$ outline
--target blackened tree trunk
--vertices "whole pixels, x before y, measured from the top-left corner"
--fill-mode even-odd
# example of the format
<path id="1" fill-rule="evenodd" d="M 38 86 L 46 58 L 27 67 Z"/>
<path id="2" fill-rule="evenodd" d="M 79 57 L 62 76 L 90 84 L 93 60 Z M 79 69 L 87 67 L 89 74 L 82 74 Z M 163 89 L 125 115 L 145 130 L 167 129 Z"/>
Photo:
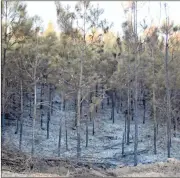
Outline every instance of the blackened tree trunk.
<path id="1" fill-rule="evenodd" d="M 43 95 L 44 89 L 43 91 L 44 87 L 44 84 L 42 84 L 41 87 L 41 91 L 40 98 L 41 96 L 40 100 L 41 104 L 40 102 L 40 113 L 41 125 L 41 129 L 43 129 L 43 103 L 42 105 L 43 99 Z"/>
<path id="2" fill-rule="evenodd" d="M 82 98 L 81 96 L 81 101 L 80 108 L 81 118 L 82 116 L 82 109 L 83 105 Z"/>
<path id="3" fill-rule="evenodd" d="M 95 118 L 93 116 L 93 125 L 92 130 L 93 128 L 92 132 L 92 135 L 96 134 L 95 133 Z"/>
<path id="4" fill-rule="evenodd" d="M 132 122 L 134 119 L 134 105 L 133 98 L 132 89 L 131 92 L 131 116 Z"/>
<path id="5" fill-rule="evenodd" d="M 49 103 L 47 115 L 47 139 L 49 139 L 49 128 L 51 113 L 51 103 L 50 105 L 51 101 L 51 86 L 49 83 L 48 87 L 48 91 L 49 95 L 48 97 Z"/>
<path id="6" fill-rule="evenodd" d="M 50 103 L 51 115 L 53 114 L 53 109 L 54 111 L 53 106 L 54 108 L 53 96 L 54 90 L 53 85 L 50 89 L 50 94 L 51 98 L 50 99 Z"/>
<path id="7" fill-rule="evenodd" d="M 135 124 L 135 131 L 134 148 L 134 166 L 136 166 L 138 162 L 137 156 L 138 142 L 138 125 L 137 110 L 138 102 L 137 104 L 138 100 L 138 73 L 137 74 L 138 66 L 138 52 L 137 45 L 138 47 L 137 42 L 138 42 L 137 29 L 137 1 L 134 1 L 134 27 L 135 31 L 134 29 L 135 37 L 135 50 L 136 48 L 135 53 L 136 53 L 135 56 L 135 118 L 134 116 Z"/>
<path id="8" fill-rule="evenodd" d="M 60 117 L 60 121 L 59 134 L 58 147 L 58 156 L 60 156 L 61 150 L 61 145 L 62 131 L 62 119 Z"/>
<path id="9" fill-rule="evenodd" d="M 101 109 L 104 109 L 104 106 L 103 99 L 102 97 L 101 105 Z M 104 89 L 103 84 L 102 86 L 102 95 L 104 91 Z"/>
<path id="10" fill-rule="evenodd" d="M 117 115 L 119 113 L 120 107 L 120 97 L 118 97 L 116 96 L 117 106 L 116 107 Z"/>
<path id="11" fill-rule="evenodd" d="M 19 117 L 16 117 L 16 127 L 15 134 L 18 134 L 19 128 Z"/>
<path id="12" fill-rule="evenodd" d="M 128 76 L 128 106 L 127 110 L 128 108 L 127 113 L 127 145 L 129 145 L 130 141 L 130 88 L 129 75 Z"/>
<path id="13" fill-rule="evenodd" d="M 145 119 L 146 107 L 146 103 L 145 94 L 143 94 L 143 101 L 142 99 L 143 105 L 143 124 L 145 124 Z"/>
<path id="14" fill-rule="evenodd" d="M 66 116 L 67 112 L 67 109 L 65 105 L 65 135 L 66 139 L 65 137 L 66 145 L 66 151 L 68 151 L 68 136 L 67 123 L 67 114 Z"/>
<path id="15" fill-rule="evenodd" d="M 125 114 L 125 128 L 124 135 L 125 133 L 124 138 L 124 142 L 126 142 L 126 138 L 127 130 L 127 121 L 128 115 L 128 111 L 126 109 Z"/>
<path id="16" fill-rule="evenodd" d="M 152 50 L 153 65 L 153 113 L 154 127 L 154 154 L 157 154 L 157 124 L 156 109 L 156 98 L 155 91 L 156 87 L 155 76 L 155 62 L 153 48 Z"/>
<path id="17" fill-rule="evenodd" d="M 75 103 L 74 107 L 75 111 L 75 127 L 77 127 L 77 98 L 75 98 Z"/>
<path id="18" fill-rule="evenodd" d="M 123 132 L 122 145 L 122 158 L 124 155 L 124 150 L 125 138 L 125 133 Z"/>
<path id="19" fill-rule="evenodd" d="M 89 135 L 88 130 L 88 117 L 86 117 L 86 147 L 88 147 L 88 133 Z"/>
<path id="20" fill-rule="evenodd" d="M 108 107 L 110 103 L 109 100 L 109 96 L 107 96 L 107 105 Z"/>
<path id="21" fill-rule="evenodd" d="M 165 54 L 164 60 L 165 68 L 165 80 L 166 92 L 166 96 L 167 112 L 167 146 L 168 158 L 170 158 L 171 152 L 170 153 L 171 137 L 171 107 L 170 92 L 169 81 L 169 77 L 168 60 L 168 42 L 169 28 L 168 30 L 169 26 L 169 20 L 167 16 L 166 18 L 166 38 L 165 45 L 166 43 Z M 166 3 L 165 5 L 165 11 L 166 9 Z"/>
<path id="22" fill-rule="evenodd" d="M 8 34 L 7 36 L 8 24 L 7 26 L 8 20 L 7 21 L 8 15 L 8 3 L 7 1 L 3 2 L 5 3 L 5 24 L 4 39 L 5 46 L 3 50 L 4 50 L 4 52 L 2 64 L 3 68 L 2 83 L 2 132 L 4 131 L 5 127 L 5 100 L 6 84 L 6 73 L 7 69 L 6 68 L 6 58 L 7 48 L 6 50 L 7 44 L 7 40 Z"/>
<path id="23" fill-rule="evenodd" d="M 66 100 L 64 96 L 63 99 L 63 111 L 65 111 Z"/>
<path id="24" fill-rule="evenodd" d="M 96 97 L 98 97 L 98 84 L 96 84 Z M 98 106 L 96 104 L 96 114 L 98 111 Z"/>
<path id="25" fill-rule="evenodd" d="M 36 73 L 35 71 L 34 78 L 34 82 L 35 80 L 34 87 L 34 106 L 33 117 L 33 121 L 32 136 L 32 143 L 31 154 L 33 157 L 34 153 L 34 147 L 35 133 L 35 127 L 36 115 L 36 111 L 37 107 L 36 109 L 37 105 L 37 91 L 36 93 L 37 87 L 36 80 L 35 75 L 36 77 Z M 36 69 L 35 70 L 36 72 Z"/>
<path id="26" fill-rule="evenodd" d="M 92 98 L 93 94 L 94 93 L 90 92 L 90 103 L 89 101 L 90 105 L 93 103 Z M 89 116 L 91 122 L 92 120 L 92 111 L 89 111 Z"/>
<path id="27" fill-rule="evenodd" d="M 19 148 L 21 151 L 22 139 L 23 125 L 23 109 L 24 105 L 23 100 L 23 85 L 21 80 L 21 86 L 20 84 L 21 92 L 21 109 L 20 122 L 20 137 L 19 144 Z"/>
<path id="28" fill-rule="evenodd" d="M 114 124 L 115 120 L 114 114 L 115 102 L 115 91 L 112 92 L 112 98 L 111 96 L 112 102 L 112 107 L 111 118 Z"/>
<path id="29" fill-rule="evenodd" d="M 178 118 L 175 114 L 174 121 L 174 137 L 178 136 L 177 135 L 177 130 L 178 122 Z"/>
<path id="30" fill-rule="evenodd" d="M 32 118 L 32 97 L 30 93 L 29 97 L 30 95 L 29 100 L 29 117 Z"/>

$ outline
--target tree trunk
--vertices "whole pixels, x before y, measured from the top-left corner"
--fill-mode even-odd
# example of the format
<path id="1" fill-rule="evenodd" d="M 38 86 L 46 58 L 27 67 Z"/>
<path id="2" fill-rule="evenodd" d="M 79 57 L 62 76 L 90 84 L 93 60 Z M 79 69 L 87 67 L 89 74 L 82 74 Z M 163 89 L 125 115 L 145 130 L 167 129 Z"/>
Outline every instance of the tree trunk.
<path id="1" fill-rule="evenodd" d="M 130 137 L 129 139 L 130 135 L 130 85 L 129 87 L 130 84 L 128 79 L 128 108 L 127 113 L 128 111 L 127 116 L 127 145 L 129 145 L 130 141 Z"/>
<path id="2" fill-rule="evenodd" d="M 53 104 L 54 106 L 53 99 L 53 93 L 54 91 L 52 87 L 50 89 L 50 103 L 51 115 L 53 114 Z"/>
<path id="3" fill-rule="evenodd" d="M 32 100 L 31 95 L 30 93 L 30 97 L 29 100 L 30 98 L 29 105 L 29 117 L 32 118 Z"/>
<path id="4" fill-rule="evenodd" d="M 128 113 L 126 111 L 125 118 L 125 130 L 124 135 L 125 133 L 124 137 L 124 141 L 126 144 L 126 140 L 127 128 L 127 121 Z"/>
<path id="5" fill-rule="evenodd" d="M 21 80 L 21 87 L 20 85 L 21 91 L 21 110 L 20 123 L 20 137 L 19 144 L 19 148 L 21 151 L 22 139 L 23 125 L 23 109 L 24 105 L 23 100 L 23 85 Z"/>
<path id="6" fill-rule="evenodd" d="M 92 121 L 92 112 L 90 110 L 89 115 L 90 121 Z M 92 103 L 92 92 L 90 92 L 90 106 Z"/>
<path id="7" fill-rule="evenodd" d="M 60 117 L 60 124 L 59 131 L 59 135 L 58 148 L 58 157 L 60 157 L 61 148 L 61 144 L 62 132 L 62 121 Z"/>
<path id="8" fill-rule="evenodd" d="M 67 112 L 67 108 L 65 106 L 65 132 L 66 140 L 65 138 L 66 142 L 66 151 L 68 151 L 68 136 L 67 123 L 67 115 L 66 117 Z"/>
<path id="9" fill-rule="evenodd" d="M 6 83 L 6 56 L 7 48 L 6 50 L 7 46 L 7 1 L 3 2 L 5 3 L 5 24 L 6 22 L 5 35 L 4 33 L 5 37 L 5 46 L 4 50 L 3 63 L 3 69 L 2 84 L 2 132 L 4 131 L 5 127 L 5 99 Z M 3 139 L 4 137 L 2 137 L 2 142 L 5 140 Z M 1 135 L 3 136 L 3 134 Z"/>
<path id="10" fill-rule="evenodd" d="M 175 116 L 174 119 L 174 137 L 178 136 L 177 135 L 177 128 L 178 124 L 177 120 L 177 116 Z"/>
<path id="11" fill-rule="evenodd" d="M 134 119 L 134 105 L 133 98 L 132 89 L 131 92 L 131 116 L 132 122 Z"/>
<path id="12" fill-rule="evenodd" d="M 93 128 L 92 132 L 92 135 L 96 134 L 95 133 L 95 118 L 93 116 L 93 125 L 92 130 Z"/>
<path id="13" fill-rule="evenodd" d="M 81 89 L 82 81 L 83 67 L 82 60 L 81 58 L 80 71 L 80 75 L 79 86 L 77 96 L 77 158 L 79 158 L 81 153 L 79 152 L 81 152 L 80 141 L 80 127 L 81 111 Z"/>
<path id="14" fill-rule="evenodd" d="M 107 105 L 108 107 L 110 103 L 109 100 L 109 95 L 107 98 Z"/>
<path id="15" fill-rule="evenodd" d="M 122 144 L 122 156 L 124 156 L 124 149 L 125 137 L 125 133 L 123 133 Z"/>
<path id="16" fill-rule="evenodd" d="M 120 108 L 120 98 L 118 96 L 116 101 L 117 101 L 116 111 L 118 115 Z"/>
<path id="17" fill-rule="evenodd" d="M 17 118 L 16 121 L 16 127 L 15 134 L 18 134 L 19 128 L 19 117 L 15 117 Z"/>
<path id="18" fill-rule="evenodd" d="M 49 105 L 47 115 L 47 139 L 49 139 L 49 126 L 51 114 L 51 103 L 50 105 L 51 101 L 51 88 L 50 84 L 48 85 L 48 89 L 49 97 L 48 95 Z"/>
<path id="19" fill-rule="evenodd" d="M 65 111 L 66 100 L 63 96 L 63 111 Z"/>
<path id="20" fill-rule="evenodd" d="M 33 157 L 34 153 L 34 146 L 35 132 L 35 127 L 36 113 L 37 98 L 36 87 L 37 87 L 36 84 L 36 80 L 33 81 L 35 81 L 34 88 L 34 108 L 33 121 L 32 136 L 32 145 L 31 154 Z"/>
<path id="21" fill-rule="evenodd" d="M 68 136 L 67 125 L 66 128 L 66 151 L 68 151 Z"/>
<path id="22" fill-rule="evenodd" d="M 156 98 L 155 91 L 156 87 L 155 78 L 155 63 L 153 49 L 152 51 L 153 65 L 153 116 L 154 120 L 153 118 L 154 122 L 154 154 L 157 154 L 157 125 L 156 110 Z"/>
<path id="23" fill-rule="evenodd" d="M 111 118 L 114 124 L 115 121 L 114 114 L 115 100 L 115 98 L 114 94 L 115 96 L 115 92 L 114 90 L 111 97 L 112 101 L 112 107 Z"/>
<path id="24" fill-rule="evenodd" d="M 137 48 L 135 52 L 136 53 L 135 58 L 135 115 L 134 119 L 135 121 L 135 135 L 134 150 L 134 166 L 136 166 L 138 161 L 137 158 L 138 141 L 138 127 L 137 112 L 137 106 L 138 96 L 138 92 L 137 75 L 138 75 L 137 73 L 138 63 L 137 64 L 138 60 L 137 62 L 138 58 L 137 50 L 138 52 Z M 138 1 L 134 2 L 135 6 L 134 10 L 134 14 L 135 22 L 134 20 L 135 33 L 136 45 L 137 43 L 137 2 Z"/>
<path id="25" fill-rule="evenodd" d="M 146 103 L 145 96 L 143 96 L 143 112 L 144 110 L 143 115 L 143 124 L 145 124 L 145 119 L 146 107 Z M 144 95 L 145 95 L 145 94 L 144 93 Z"/>
<path id="26" fill-rule="evenodd" d="M 77 127 L 77 99 L 75 99 L 75 127 Z"/>
<path id="27" fill-rule="evenodd" d="M 96 97 L 98 97 L 98 84 L 96 84 Z M 98 106 L 96 104 L 96 114 L 98 110 Z"/>
<path id="28" fill-rule="evenodd" d="M 103 98 L 102 97 L 101 106 L 102 111 L 104 108 Z M 102 86 L 102 95 L 104 91 L 104 89 L 103 84 Z"/>
<path id="29" fill-rule="evenodd" d="M 41 94 L 40 98 L 41 96 L 40 102 L 41 102 L 40 106 L 40 110 L 41 114 L 40 112 L 41 125 L 41 129 L 43 129 L 43 106 L 42 101 L 43 103 L 43 97 L 42 99 L 43 95 L 44 84 L 42 84 L 41 87 Z"/>
<path id="30" fill-rule="evenodd" d="M 168 32 L 169 34 L 168 29 L 168 18 L 166 18 L 166 42 L 165 55 L 164 59 L 165 67 L 165 78 L 166 94 L 167 110 L 167 144 L 168 158 L 170 158 L 170 153 L 171 137 L 171 107 L 170 94 L 169 81 L 169 77 L 168 62 Z"/>
<path id="31" fill-rule="evenodd" d="M 88 116 L 86 119 L 86 147 L 88 147 Z"/>
<path id="32" fill-rule="evenodd" d="M 83 105 L 82 98 L 81 96 L 81 101 L 80 108 L 81 118 L 82 116 L 82 109 Z"/>

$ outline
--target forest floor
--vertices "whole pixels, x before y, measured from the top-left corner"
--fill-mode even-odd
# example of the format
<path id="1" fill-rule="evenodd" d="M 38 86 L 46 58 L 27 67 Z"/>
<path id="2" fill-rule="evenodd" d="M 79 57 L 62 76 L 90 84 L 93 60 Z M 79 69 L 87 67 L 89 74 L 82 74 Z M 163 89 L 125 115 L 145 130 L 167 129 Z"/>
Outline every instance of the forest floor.
<path id="1" fill-rule="evenodd" d="M 92 122 L 88 121 L 89 139 L 87 148 L 86 145 L 86 121 L 82 119 L 81 122 L 81 162 L 88 162 L 94 165 L 94 164 L 108 168 L 114 168 L 117 166 L 129 166 L 133 165 L 133 161 L 134 153 L 133 155 L 134 145 L 133 139 L 134 133 L 134 121 L 131 121 L 130 132 L 130 145 L 125 144 L 124 153 L 122 157 L 122 141 L 125 123 L 125 119 L 124 114 L 115 112 L 115 123 L 113 124 L 111 118 L 111 108 L 105 104 L 106 105 L 104 109 L 99 109 L 95 116 L 95 134 L 92 136 Z M 47 116 L 43 116 L 43 128 L 41 130 L 39 113 L 36 120 L 35 133 L 35 156 L 44 158 L 47 157 L 58 157 L 58 149 L 59 131 L 60 121 L 62 118 L 62 130 L 61 153 L 60 158 L 72 159 L 76 159 L 77 141 L 77 137 L 76 130 L 72 128 L 74 127 L 75 113 L 72 106 L 70 105 L 66 108 L 66 112 L 62 111 L 54 112 L 51 117 L 49 131 L 49 139 L 46 138 L 47 132 L 46 126 L 47 120 Z M 142 123 L 143 117 L 143 112 L 142 108 L 139 108 L 138 113 L 138 163 L 144 164 L 165 161 L 167 160 L 166 124 L 159 123 L 159 126 L 157 140 L 157 154 L 154 156 L 153 149 L 153 121 L 150 119 L 148 111 L 146 114 L 146 119 L 145 124 Z M 22 152 L 29 154 L 31 153 L 32 134 L 32 119 L 28 115 L 28 108 L 26 108 L 26 114 L 24 114 L 24 118 L 22 142 Z M 4 145 L 12 149 L 19 149 L 19 132 L 15 135 L 16 125 L 16 121 L 13 121 L 6 126 L 4 137 Z M 178 159 L 180 159 L 180 132 L 175 136 L 177 137 L 172 136 L 171 157 Z M 65 128 L 67 128 L 67 148 L 66 150 L 66 133 Z"/>

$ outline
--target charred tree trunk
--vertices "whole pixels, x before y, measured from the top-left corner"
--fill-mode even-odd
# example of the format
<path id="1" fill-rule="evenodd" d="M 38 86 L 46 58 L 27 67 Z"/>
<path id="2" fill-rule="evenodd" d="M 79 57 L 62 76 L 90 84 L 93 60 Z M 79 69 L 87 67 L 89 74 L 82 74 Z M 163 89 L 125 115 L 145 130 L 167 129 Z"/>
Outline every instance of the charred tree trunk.
<path id="1" fill-rule="evenodd" d="M 68 151 L 68 136 L 67 123 L 67 115 L 66 117 L 67 110 L 65 105 L 65 133 L 66 139 L 65 137 L 66 143 L 66 151 Z"/>
<path id="2" fill-rule="evenodd" d="M 59 130 L 59 134 L 58 147 L 58 155 L 60 158 L 61 149 L 61 145 L 62 131 L 62 120 L 60 118 L 60 125 Z"/>
<path id="3" fill-rule="evenodd" d="M 96 97 L 98 97 L 98 84 L 96 84 Z M 96 114 L 98 111 L 98 106 L 96 104 Z"/>
<path id="4" fill-rule="evenodd" d="M 93 128 L 92 132 L 92 135 L 96 134 L 95 133 L 95 118 L 93 116 L 93 125 L 92 130 Z"/>
<path id="5" fill-rule="evenodd" d="M 92 98 L 93 95 L 91 91 L 90 93 L 90 105 L 93 103 Z M 90 121 L 92 121 L 92 112 L 90 110 L 89 115 Z"/>
<path id="6" fill-rule="evenodd" d="M 36 90 L 37 84 L 36 83 L 36 79 L 34 78 L 35 83 L 34 86 L 34 106 L 33 121 L 32 136 L 32 145 L 31 154 L 33 157 L 34 153 L 34 146 L 35 132 L 35 127 L 36 115 L 36 111 L 37 107 L 36 109 L 37 101 L 37 95 Z M 36 74 L 35 75 L 36 77 Z"/>
<path id="7" fill-rule="evenodd" d="M 40 103 L 41 101 L 40 106 L 40 113 L 41 125 L 41 129 L 43 129 L 43 103 L 42 105 L 43 99 L 43 94 L 44 90 L 43 92 L 44 86 L 44 84 L 42 84 L 41 87 L 41 93 L 40 98 L 41 96 Z"/>
<path id="8" fill-rule="evenodd" d="M 48 88 L 49 97 L 48 95 L 49 104 L 47 114 L 47 139 L 49 139 L 49 126 L 51 114 L 51 103 L 50 105 L 51 101 L 51 87 L 49 83 Z"/>
<path id="9" fill-rule="evenodd" d="M 88 147 L 88 117 L 86 117 L 86 147 Z"/>
<path id="10" fill-rule="evenodd" d="M 21 151 L 22 139 L 23 125 L 23 109 L 24 105 L 23 100 L 23 85 L 21 80 L 21 86 L 20 84 L 21 92 L 21 109 L 20 122 L 20 137 L 19 144 L 19 148 Z"/>
<path id="11" fill-rule="evenodd" d="M 144 110 L 143 115 L 143 124 L 145 124 L 145 117 L 146 109 L 146 105 L 145 94 L 144 94 L 142 102 L 143 102 L 143 112 Z"/>
<path id="12" fill-rule="evenodd" d="M 133 122 L 134 118 L 134 105 L 133 98 L 132 89 L 131 92 L 131 119 Z"/>
<path id="13" fill-rule="evenodd" d="M 170 95 L 169 78 L 168 60 L 168 41 L 169 29 L 168 31 L 169 25 L 169 20 L 167 16 L 166 19 L 166 38 L 165 45 L 166 43 L 165 54 L 164 60 L 165 68 L 165 81 L 166 91 L 166 95 L 167 111 L 167 146 L 168 158 L 170 158 L 171 152 L 170 153 L 171 137 L 171 106 Z M 165 5 L 165 11 L 166 9 L 166 3 Z"/>
<path id="14" fill-rule="evenodd" d="M 2 84 L 2 132 L 4 131 L 5 127 L 5 100 L 6 84 L 6 58 L 7 48 L 6 50 L 7 44 L 7 24 L 8 20 L 7 22 L 8 12 L 7 13 L 8 6 L 7 1 L 3 2 L 5 3 L 5 10 L 4 8 L 5 12 L 5 33 L 4 31 L 5 40 L 4 38 L 5 43 L 4 52 L 2 64 L 3 66 Z M 2 137 L 2 141 L 4 140 L 3 138 L 5 137 Z"/>
<path id="15" fill-rule="evenodd" d="M 77 127 L 77 98 L 75 98 L 75 109 L 74 107 L 75 111 L 75 127 Z"/>
<path id="16" fill-rule="evenodd" d="M 129 87 L 130 84 L 128 80 L 128 104 L 127 117 L 127 145 L 129 145 L 130 141 L 130 85 Z"/>
<path id="17" fill-rule="evenodd" d="M 109 100 L 109 95 L 107 98 L 107 105 L 108 107 L 110 103 Z"/>
<path id="18" fill-rule="evenodd" d="M 157 154 L 157 124 L 156 109 L 156 98 L 155 91 L 156 87 L 155 76 L 155 63 L 153 49 L 152 51 L 153 65 L 153 113 L 154 127 L 154 154 Z"/>
<path id="19" fill-rule="evenodd" d="M 114 114 L 115 102 L 115 91 L 113 91 L 112 96 L 112 109 L 111 118 L 114 124 L 115 120 Z"/>
<path id="20" fill-rule="evenodd" d="M 122 157 L 124 157 L 124 149 L 125 137 L 125 133 L 123 133 L 122 144 Z"/>
<path id="21" fill-rule="evenodd" d="M 83 105 L 82 98 L 81 96 L 81 101 L 80 108 L 81 118 L 82 116 L 82 109 Z"/>
<path id="22" fill-rule="evenodd" d="M 104 108 L 103 98 L 102 97 L 101 106 L 102 111 Z M 102 94 L 104 92 L 104 88 L 102 84 Z"/>
<path id="23" fill-rule="evenodd" d="M 125 114 L 125 128 L 124 135 L 125 133 L 124 138 L 124 142 L 126 142 L 126 138 L 127 130 L 127 123 L 128 111 L 126 109 Z"/>
<path id="24" fill-rule="evenodd" d="M 32 118 L 32 97 L 30 93 L 29 97 L 30 95 L 29 102 L 29 117 Z"/>
<path id="25" fill-rule="evenodd" d="M 138 91 L 138 79 L 137 81 L 138 75 L 137 71 L 138 69 L 138 50 L 136 46 L 138 46 L 137 44 L 138 40 L 137 31 L 137 1 L 135 1 L 134 4 L 134 24 L 135 40 L 136 44 L 135 45 L 135 119 L 134 117 L 135 123 L 135 132 L 134 149 L 134 166 L 137 166 L 138 161 L 137 157 L 138 141 L 138 122 L 137 113 Z"/>
<path id="26" fill-rule="evenodd" d="M 53 109 L 54 105 L 53 98 L 54 89 L 53 86 L 51 86 L 50 91 L 50 103 L 51 115 L 53 114 Z"/>
<path id="27" fill-rule="evenodd" d="M 178 124 L 177 117 L 176 115 L 174 118 L 174 137 L 178 136 L 177 135 L 177 128 Z"/>

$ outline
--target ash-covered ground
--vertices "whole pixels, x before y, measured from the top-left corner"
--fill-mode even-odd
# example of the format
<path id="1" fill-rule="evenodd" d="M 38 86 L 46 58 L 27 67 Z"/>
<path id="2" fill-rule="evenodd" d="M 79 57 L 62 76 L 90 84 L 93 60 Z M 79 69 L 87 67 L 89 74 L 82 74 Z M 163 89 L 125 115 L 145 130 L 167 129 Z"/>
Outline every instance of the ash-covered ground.
<path id="1" fill-rule="evenodd" d="M 104 109 L 99 108 L 94 118 L 95 120 L 95 134 L 92 136 L 92 121 L 88 121 L 89 138 L 88 147 L 86 147 L 86 124 L 85 120 L 81 120 L 81 156 L 83 160 L 87 160 L 91 162 L 102 163 L 106 163 L 112 166 L 123 165 L 133 165 L 134 135 L 134 121 L 131 121 L 130 141 L 129 145 L 125 144 L 124 155 L 122 157 L 122 141 L 125 123 L 125 115 L 119 111 L 119 113 L 115 112 L 115 123 L 113 124 L 111 118 L 111 108 L 104 103 Z M 38 112 L 35 127 L 35 155 L 42 157 L 58 157 L 58 147 L 59 133 L 60 121 L 62 118 L 62 130 L 61 153 L 60 157 L 65 158 L 75 158 L 77 150 L 77 137 L 76 130 L 73 129 L 75 120 L 75 113 L 73 107 L 69 106 L 65 111 L 60 110 L 58 111 L 54 111 L 51 117 L 50 124 L 49 139 L 47 139 L 47 130 L 46 128 L 47 118 L 46 114 L 43 118 L 43 129 L 41 129 L 39 111 Z M 154 156 L 153 149 L 153 120 L 150 119 L 148 111 L 146 114 L 146 121 L 143 125 L 143 110 L 139 105 L 137 120 L 138 118 L 138 162 L 142 164 L 163 161 L 167 160 L 166 124 L 160 124 L 159 126 L 157 140 L 157 154 Z M 23 122 L 22 151 L 29 154 L 31 153 L 32 135 L 32 118 L 30 118 L 28 113 L 29 111 L 28 107 L 26 107 Z M 5 132 L 5 139 L 4 144 L 8 145 L 8 147 L 15 148 L 19 148 L 19 132 L 15 135 L 16 125 L 16 121 L 11 121 L 10 125 L 6 125 Z M 180 132 L 176 137 L 172 136 L 171 158 L 172 157 L 180 159 Z M 66 150 L 65 120 L 67 124 L 68 137 L 68 150 Z"/>

